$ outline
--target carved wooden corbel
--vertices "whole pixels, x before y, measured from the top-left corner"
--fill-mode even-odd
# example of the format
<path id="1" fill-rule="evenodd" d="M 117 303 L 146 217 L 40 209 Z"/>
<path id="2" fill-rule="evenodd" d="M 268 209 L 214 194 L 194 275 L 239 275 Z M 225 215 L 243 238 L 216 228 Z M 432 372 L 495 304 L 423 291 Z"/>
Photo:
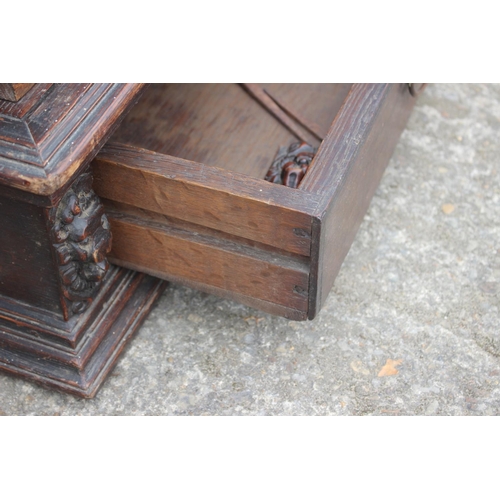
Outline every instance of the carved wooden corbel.
<path id="1" fill-rule="evenodd" d="M 98 197 L 92 189 L 92 175 L 87 171 L 79 176 L 71 186 L 57 205 L 48 211 L 48 217 L 50 228 L 50 235 L 58 267 L 62 295 L 61 300 L 64 318 L 66 321 L 74 314 L 80 313 L 87 309 L 99 289 L 109 267 L 106 255 L 111 249 L 112 238 L 107 217 L 104 212 L 103 206 Z"/>

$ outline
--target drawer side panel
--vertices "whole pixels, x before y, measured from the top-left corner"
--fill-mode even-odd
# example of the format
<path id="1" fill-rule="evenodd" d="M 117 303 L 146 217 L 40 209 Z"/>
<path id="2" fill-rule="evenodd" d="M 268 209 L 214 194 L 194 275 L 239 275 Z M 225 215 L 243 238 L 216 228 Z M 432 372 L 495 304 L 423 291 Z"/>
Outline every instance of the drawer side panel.
<path id="1" fill-rule="evenodd" d="M 405 84 L 355 84 L 346 104 L 334 123 L 313 164 L 300 189 L 314 191 L 320 198 L 312 233 L 313 243 L 311 274 L 309 319 L 313 319 L 324 303 L 352 243 L 411 112 L 415 101 Z"/>

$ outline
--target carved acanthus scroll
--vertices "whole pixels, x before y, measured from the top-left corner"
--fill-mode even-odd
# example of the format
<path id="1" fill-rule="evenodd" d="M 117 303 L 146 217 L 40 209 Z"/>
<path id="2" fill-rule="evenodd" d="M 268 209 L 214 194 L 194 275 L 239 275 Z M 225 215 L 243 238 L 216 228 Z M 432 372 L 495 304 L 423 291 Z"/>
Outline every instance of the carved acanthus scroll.
<path id="1" fill-rule="evenodd" d="M 104 209 L 98 197 L 92 189 L 92 175 L 87 172 L 80 175 L 71 186 L 57 205 L 49 210 L 48 216 L 51 227 L 51 237 L 59 270 L 64 318 L 68 320 L 73 314 L 81 313 L 88 308 L 101 285 L 109 265 L 106 259 L 106 255 L 111 249 L 112 239 L 108 220 L 105 214 Z"/>
<path id="2" fill-rule="evenodd" d="M 290 187 L 295 188 L 299 185 L 315 155 L 316 149 L 305 142 L 296 142 L 287 147 L 281 147 L 272 165 L 266 175 L 265 180 Z"/>

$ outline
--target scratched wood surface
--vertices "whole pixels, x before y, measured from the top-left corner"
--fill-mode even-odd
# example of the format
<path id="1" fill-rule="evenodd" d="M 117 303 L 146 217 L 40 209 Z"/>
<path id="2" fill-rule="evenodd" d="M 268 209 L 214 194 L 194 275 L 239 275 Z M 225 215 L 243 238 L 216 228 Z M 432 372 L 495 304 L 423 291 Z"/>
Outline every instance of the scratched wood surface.
<path id="1" fill-rule="evenodd" d="M 243 175 L 158 153 L 117 144 L 107 144 L 92 163 L 95 191 L 101 198 L 129 204 L 141 208 L 215 229 L 222 232 L 256 241 L 294 253 L 310 255 L 311 213 L 316 205 L 311 195 Z"/>

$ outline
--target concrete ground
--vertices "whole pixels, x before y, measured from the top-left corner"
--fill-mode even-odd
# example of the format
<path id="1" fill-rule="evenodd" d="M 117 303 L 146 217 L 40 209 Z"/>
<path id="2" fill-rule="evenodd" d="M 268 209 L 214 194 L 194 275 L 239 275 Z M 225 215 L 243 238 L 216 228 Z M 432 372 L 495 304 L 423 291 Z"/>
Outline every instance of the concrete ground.
<path id="1" fill-rule="evenodd" d="M 500 84 L 429 85 L 418 102 L 322 312 L 314 321 L 301 323 L 267 315 L 239 304 L 175 285 L 169 287 L 94 400 L 82 400 L 45 389 L 19 379 L 0 374 L 0 415 L 500 415 Z"/>

